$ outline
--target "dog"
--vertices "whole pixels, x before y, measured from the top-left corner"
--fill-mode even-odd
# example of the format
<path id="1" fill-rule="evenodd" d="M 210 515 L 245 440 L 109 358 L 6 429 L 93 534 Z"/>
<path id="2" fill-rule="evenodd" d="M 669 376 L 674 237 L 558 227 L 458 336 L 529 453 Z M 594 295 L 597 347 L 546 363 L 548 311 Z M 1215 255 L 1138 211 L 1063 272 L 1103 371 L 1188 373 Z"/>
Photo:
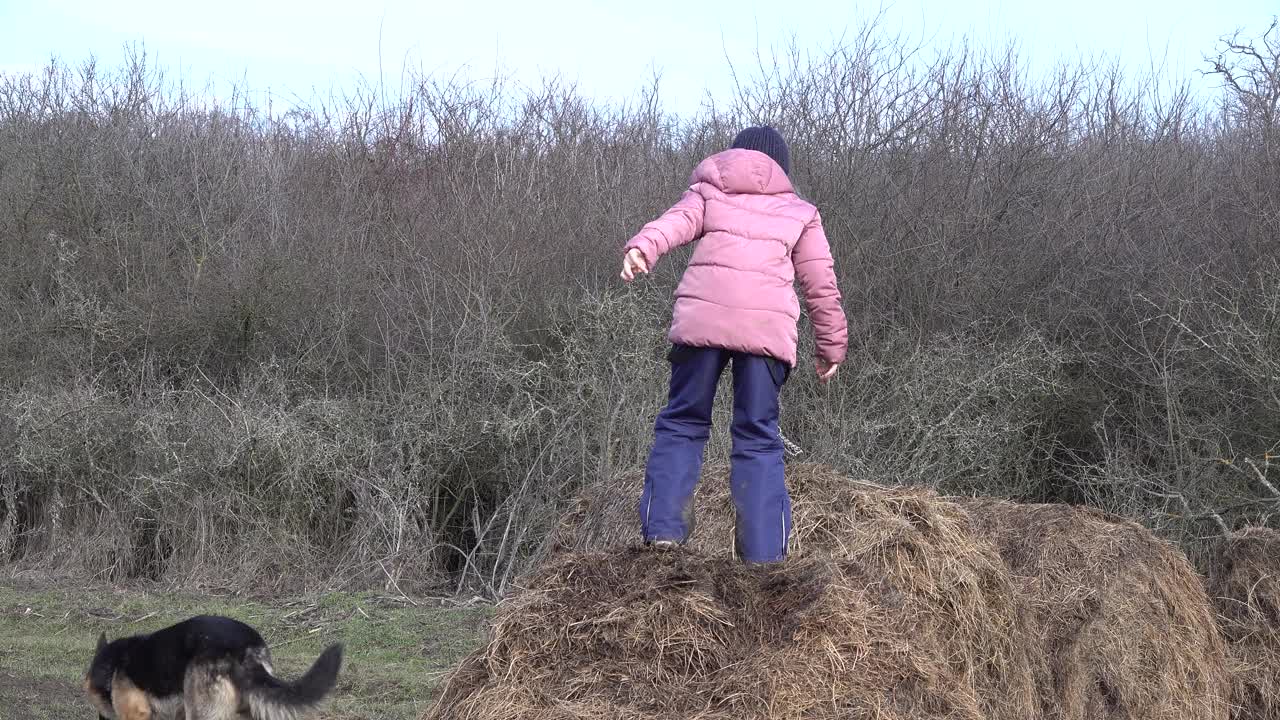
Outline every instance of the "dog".
<path id="1" fill-rule="evenodd" d="M 274 676 L 270 653 L 261 635 L 249 625 L 228 617 L 202 614 L 149 634 L 129 636 L 108 642 L 104 633 L 99 637 L 92 661 L 83 679 L 84 689 L 102 720 L 297 720 L 312 711 L 333 688 L 342 662 L 343 645 L 337 642 L 325 649 L 302 677 L 291 683 Z"/>

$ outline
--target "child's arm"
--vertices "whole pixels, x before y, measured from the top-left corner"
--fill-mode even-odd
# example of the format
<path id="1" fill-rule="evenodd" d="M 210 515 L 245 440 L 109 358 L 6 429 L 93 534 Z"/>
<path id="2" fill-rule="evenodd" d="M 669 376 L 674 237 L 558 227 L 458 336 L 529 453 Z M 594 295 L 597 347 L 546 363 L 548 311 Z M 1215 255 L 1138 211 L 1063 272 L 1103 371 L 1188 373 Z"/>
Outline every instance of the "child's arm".
<path id="1" fill-rule="evenodd" d="M 645 264 L 644 271 L 650 271 L 661 256 L 672 250 L 693 240 L 702 234 L 705 200 L 697 191 L 695 186 L 686 191 L 678 202 L 659 217 L 645 225 L 625 246 L 624 252 L 628 253 L 632 250 L 638 250 L 642 256 Z"/>
<path id="2" fill-rule="evenodd" d="M 848 329 L 834 270 L 834 263 L 819 212 L 806 226 L 793 250 L 792 259 L 805 299 L 815 335 L 820 376 L 827 370 L 824 380 L 834 373 L 834 368 L 844 361 L 847 348 Z"/>

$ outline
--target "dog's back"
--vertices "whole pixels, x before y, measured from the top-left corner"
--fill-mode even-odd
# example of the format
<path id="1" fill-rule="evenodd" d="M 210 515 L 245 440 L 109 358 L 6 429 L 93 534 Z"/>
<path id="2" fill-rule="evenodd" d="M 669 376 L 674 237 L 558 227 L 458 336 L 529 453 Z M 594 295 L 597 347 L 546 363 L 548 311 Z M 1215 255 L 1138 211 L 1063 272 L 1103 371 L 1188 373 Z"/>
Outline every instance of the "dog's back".
<path id="1" fill-rule="evenodd" d="M 159 697 L 182 693 L 187 669 L 193 665 L 242 661 L 254 653 L 266 651 L 266 643 L 258 632 L 246 624 L 231 618 L 205 615 L 197 616 L 142 637 L 131 649 L 119 666 L 141 689 Z"/>

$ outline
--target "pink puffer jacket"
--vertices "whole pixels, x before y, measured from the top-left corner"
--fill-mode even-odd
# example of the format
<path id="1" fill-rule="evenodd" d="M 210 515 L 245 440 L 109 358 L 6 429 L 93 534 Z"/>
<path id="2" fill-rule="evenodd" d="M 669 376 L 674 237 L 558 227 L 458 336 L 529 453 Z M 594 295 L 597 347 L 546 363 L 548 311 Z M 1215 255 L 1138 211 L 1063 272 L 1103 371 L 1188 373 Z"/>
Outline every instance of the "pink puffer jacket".
<path id="1" fill-rule="evenodd" d="M 833 261 L 817 208 L 797 196 L 786 174 L 768 155 L 752 150 L 730 149 L 707 158 L 693 170 L 689 191 L 661 217 L 645 225 L 626 245 L 626 250 L 639 249 L 651 270 L 662 254 L 701 237 L 676 291 L 673 322 L 668 337 L 674 343 L 769 355 L 794 367 L 797 363 L 797 325 L 800 309 L 793 282 L 798 279 L 805 298 L 820 358 L 832 363 L 844 362 L 847 344 L 847 324 L 835 275 Z"/>

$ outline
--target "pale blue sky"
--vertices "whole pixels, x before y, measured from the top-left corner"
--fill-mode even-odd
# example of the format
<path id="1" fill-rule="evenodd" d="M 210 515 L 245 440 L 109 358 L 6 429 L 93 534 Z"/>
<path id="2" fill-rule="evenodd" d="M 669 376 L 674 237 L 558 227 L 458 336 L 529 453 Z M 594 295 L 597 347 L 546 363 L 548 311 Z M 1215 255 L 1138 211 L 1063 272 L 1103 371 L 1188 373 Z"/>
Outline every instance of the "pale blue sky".
<path id="1" fill-rule="evenodd" d="M 641 2 L 449 2 L 293 0 L 222 0 L 212 3 L 82 0 L 0 0 L 0 72 L 26 71 L 43 65 L 52 54 L 75 63 L 94 53 L 104 65 L 118 66 L 126 43 L 142 41 L 158 63 L 195 85 L 246 80 L 254 91 L 270 90 L 277 102 L 350 87 L 356 78 L 377 79 L 380 65 L 394 93 L 404 65 L 447 74 L 462 68 L 471 77 L 490 77 L 498 66 L 525 82 L 555 71 L 577 82 L 584 93 L 613 98 L 631 95 L 656 70 L 661 70 L 664 107 L 684 113 L 697 107 L 707 89 L 719 98 L 728 96 L 727 55 L 748 64 L 756 47 L 767 50 L 794 35 L 803 47 L 821 48 L 884 8 L 884 29 L 945 44 L 967 34 L 978 47 L 1018 42 L 1025 57 L 1042 66 L 1063 58 L 1108 55 L 1141 70 L 1153 56 L 1166 57 L 1171 74 L 1190 78 L 1218 37 L 1240 27 L 1257 34 L 1280 8 L 1277 0 L 1076 0 L 1061 2 L 905 0 L 885 4 L 815 0 L 762 1 L 648 0 Z"/>

